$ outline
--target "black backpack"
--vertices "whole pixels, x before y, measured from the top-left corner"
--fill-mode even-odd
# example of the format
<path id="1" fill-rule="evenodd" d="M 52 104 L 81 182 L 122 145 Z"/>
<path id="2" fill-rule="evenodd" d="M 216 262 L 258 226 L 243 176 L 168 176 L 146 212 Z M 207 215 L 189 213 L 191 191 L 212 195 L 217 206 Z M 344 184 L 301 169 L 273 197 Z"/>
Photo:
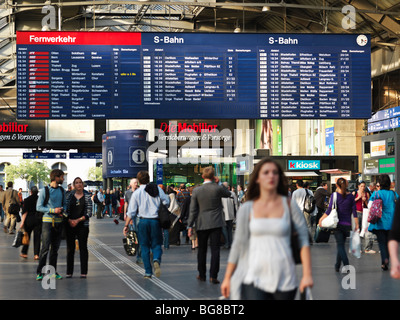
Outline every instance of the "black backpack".
<path id="1" fill-rule="evenodd" d="M 49 191 L 49 187 L 47 186 L 45 186 L 45 199 L 43 203 L 43 206 L 46 206 L 48 203 L 50 195 Z M 64 204 L 64 199 L 65 195 L 64 188 L 61 186 L 57 186 L 61 189 L 62 193 L 62 204 Z"/>
<path id="2" fill-rule="evenodd" d="M 311 213 L 313 213 L 315 209 L 316 204 L 314 196 L 306 190 L 305 189 L 306 193 L 304 204 L 304 212 Z"/>

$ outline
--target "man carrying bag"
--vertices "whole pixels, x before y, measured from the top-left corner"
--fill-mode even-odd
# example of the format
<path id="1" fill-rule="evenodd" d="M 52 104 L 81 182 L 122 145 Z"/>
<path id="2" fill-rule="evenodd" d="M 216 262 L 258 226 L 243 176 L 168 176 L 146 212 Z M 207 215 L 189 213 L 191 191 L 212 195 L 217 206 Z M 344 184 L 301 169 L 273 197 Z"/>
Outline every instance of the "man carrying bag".
<path id="1" fill-rule="evenodd" d="M 153 270 L 150 259 L 150 249 L 153 254 L 153 259 L 154 273 L 157 278 L 161 275 L 161 270 L 160 268 L 162 252 L 162 232 L 158 214 L 161 202 L 168 207 L 170 202 L 169 197 L 165 194 L 161 188 L 154 184 L 149 184 L 149 175 L 147 171 L 140 171 L 137 175 L 137 177 L 140 187 L 132 194 L 127 211 L 127 218 L 125 222 L 124 233 L 125 237 L 129 229 L 129 224 L 132 219 L 136 219 L 137 214 L 140 219 L 137 229 L 138 240 L 141 247 L 141 257 L 142 257 L 145 269 L 145 278 L 152 278 Z"/>
<path id="2" fill-rule="evenodd" d="M 7 182 L 7 189 L 4 196 L 2 205 L 6 216 L 4 223 L 4 233 L 14 234 L 17 221 L 19 217 L 19 212 L 21 203 L 20 202 L 17 191 L 13 189 L 13 182 Z M 11 213 L 10 211 L 11 208 Z"/>

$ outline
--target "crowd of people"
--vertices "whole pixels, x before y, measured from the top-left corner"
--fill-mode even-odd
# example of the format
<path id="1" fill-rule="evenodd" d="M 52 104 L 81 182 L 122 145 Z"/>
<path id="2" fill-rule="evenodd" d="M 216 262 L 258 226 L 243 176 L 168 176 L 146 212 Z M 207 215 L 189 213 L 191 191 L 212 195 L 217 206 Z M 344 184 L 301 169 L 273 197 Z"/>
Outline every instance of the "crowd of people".
<path id="1" fill-rule="evenodd" d="M 133 229 L 137 234 L 139 244 L 136 256 L 137 263 L 144 263 L 145 278 L 160 277 L 163 250 L 168 250 L 171 244 L 180 245 L 181 238 L 197 252 L 197 281 L 206 281 L 208 274 L 211 284 L 219 284 L 220 258 L 220 248 L 230 250 L 227 267 L 221 286 L 222 296 L 234 299 L 294 299 L 297 289 L 301 292 L 314 285 L 311 262 L 311 247 L 317 227 L 335 210 L 338 217 L 338 224 L 331 232 L 335 237 L 337 252 L 333 268 L 337 272 L 350 263 L 345 247 L 351 231 L 361 234 L 364 242 L 361 250 L 367 254 L 378 254 L 373 245 L 376 239 L 381 257 L 381 270 L 390 270 L 392 278 L 400 279 L 400 263 L 398 257 L 400 237 L 400 206 L 399 195 L 391 189 L 390 177 L 385 174 L 379 176 L 376 183 L 358 182 L 356 190 L 349 192 L 347 179 L 340 178 L 336 181 L 334 193 L 328 192 L 328 183 L 322 183 L 313 193 L 309 188 L 309 184 L 297 179 L 295 190 L 291 191 L 280 164 L 266 157 L 256 165 L 246 189 L 238 185 L 236 189 L 225 182 L 219 181 L 212 166 L 204 168 L 202 175 L 204 182 L 196 186 L 186 184 L 165 186 L 151 183 L 148 171 L 141 171 L 130 182 L 126 191 L 122 192 L 120 188 L 90 192 L 84 189 L 84 183 L 80 177 L 75 178 L 68 190 L 63 190 L 64 173 L 57 169 L 50 172 L 50 184 L 39 191 L 35 186 L 30 189 L 30 196 L 24 199 L 21 192 L 14 190 L 12 182 L 8 182 L 6 191 L 0 185 L 0 211 L 5 233 L 14 234 L 17 224 L 31 237 L 32 231 L 34 258 L 38 263 L 36 280 L 43 279 L 45 267 L 50 264 L 54 269 L 54 278 L 59 279 L 63 278 L 57 271 L 58 248 L 64 235 L 67 246 L 67 265 L 66 278 L 72 277 L 74 272 L 74 254 L 79 245 L 80 265 L 80 278 L 86 278 L 88 271 L 88 251 L 89 221 L 92 216 L 101 219 L 107 216 L 114 219 L 115 224 L 124 221 L 123 234 Z M 367 214 L 378 198 L 381 202 L 382 217 L 376 222 L 367 222 Z M 162 205 L 167 207 L 172 219 L 170 228 L 162 229 L 158 213 Z M 299 283 L 297 282 L 295 264 L 301 264 L 303 272 Z M 21 247 L 21 257 L 27 260 L 29 243 Z M 212 251 L 209 273 L 206 267 L 208 247 Z M 13 214 L 11 209 L 14 205 L 21 207 L 21 214 Z"/>

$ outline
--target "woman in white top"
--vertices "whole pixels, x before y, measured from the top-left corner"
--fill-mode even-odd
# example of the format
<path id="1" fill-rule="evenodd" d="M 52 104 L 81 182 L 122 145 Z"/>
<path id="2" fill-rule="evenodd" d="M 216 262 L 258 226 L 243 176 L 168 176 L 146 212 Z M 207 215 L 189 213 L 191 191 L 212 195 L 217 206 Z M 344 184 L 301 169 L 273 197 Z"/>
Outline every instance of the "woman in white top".
<path id="1" fill-rule="evenodd" d="M 260 161 L 254 169 L 250 181 L 246 196 L 248 201 L 243 204 L 237 214 L 237 228 L 228 261 L 225 277 L 221 286 L 221 292 L 224 297 L 234 299 L 264 300 L 269 299 L 283 300 L 294 299 L 297 291 L 297 283 L 295 265 L 290 245 L 291 231 L 291 217 L 295 228 L 298 234 L 301 260 L 303 268 L 303 274 L 299 287 L 301 293 L 307 287 L 313 287 L 311 268 L 311 257 L 306 223 L 303 214 L 295 202 L 289 203 L 287 196 L 288 190 L 285 175 L 277 162 L 267 158 Z"/>

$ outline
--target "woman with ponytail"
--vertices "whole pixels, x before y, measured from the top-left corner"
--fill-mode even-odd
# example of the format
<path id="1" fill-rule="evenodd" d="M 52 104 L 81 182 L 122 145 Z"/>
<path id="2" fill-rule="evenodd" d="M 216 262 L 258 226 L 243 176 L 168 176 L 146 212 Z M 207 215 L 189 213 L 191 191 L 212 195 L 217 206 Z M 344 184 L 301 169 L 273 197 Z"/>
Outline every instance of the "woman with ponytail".
<path id="1" fill-rule="evenodd" d="M 346 239 L 350 234 L 352 222 L 351 221 L 351 217 L 353 214 L 355 225 L 355 230 L 359 229 L 358 219 L 357 215 L 355 198 L 352 194 L 347 192 L 347 188 L 348 184 L 347 180 L 343 178 L 339 178 L 336 183 L 337 188 L 336 191 L 336 208 L 338 215 L 339 221 L 337 227 L 334 232 L 335 237 L 337 244 L 337 253 L 335 266 L 335 270 L 339 273 L 342 262 L 344 266 L 349 265 L 349 260 L 346 253 L 345 247 L 345 243 Z M 333 207 L 333 198 L 334 194 L 332 194 L 330 199 L 329 206 L 326 212 L 319 221 L 319 226 L 321 223 L 330 213 Z"/>

